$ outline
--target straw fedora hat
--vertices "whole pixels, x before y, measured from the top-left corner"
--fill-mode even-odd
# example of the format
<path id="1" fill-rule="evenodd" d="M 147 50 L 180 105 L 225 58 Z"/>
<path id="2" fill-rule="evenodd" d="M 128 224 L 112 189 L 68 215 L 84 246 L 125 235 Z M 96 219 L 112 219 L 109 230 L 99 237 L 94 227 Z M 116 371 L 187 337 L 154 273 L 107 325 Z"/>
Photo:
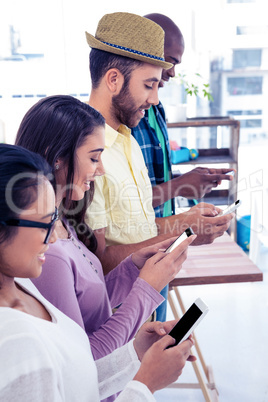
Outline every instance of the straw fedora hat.
<path id="1" fill-rule="evenodd" d="M 164 30 L 156 23 L 144 17 L 126 12 L 117 12 L 115 13 L 107 14 L 102 17 L 98 24 L 95 37 L 87 32 L 86 33 L 87 42 L 90 47 L 130 58 L 135 59 L 167 69 L 171 68 L 173 64 L 164 61 Z"/>

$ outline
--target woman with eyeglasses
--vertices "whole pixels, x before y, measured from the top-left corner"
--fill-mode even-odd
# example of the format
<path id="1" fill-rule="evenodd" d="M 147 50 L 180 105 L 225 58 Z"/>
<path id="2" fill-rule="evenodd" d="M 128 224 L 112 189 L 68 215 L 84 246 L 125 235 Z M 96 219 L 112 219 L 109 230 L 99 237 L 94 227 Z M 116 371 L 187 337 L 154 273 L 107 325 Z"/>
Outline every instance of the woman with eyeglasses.
<path id="1" fill-rule="evenodd" d="M 105 122 L 100 113 L 86 104 L 70 96 L 52 96 L 40 100 L 25 115 L 18 130 L 16 143 L 43 156 L 52 167 L 56 182 L 56 204 L 59 209 L 60 219 L 56 227 L 58 241 L 52 245 L 46 254 L 46 259 L 41 276 L 32 280 L 41 293 L 54 305 L 84 328 L 89 337 L 94 358 L 97 359 L 106 355 L 132 339 L 140 327 L 163 300 L 159 292 L 175 277 L 186 257 L 187 246 L 195 239 L 190 237 L 169 256 L 158 250 L 167 248 L 175 238 L 141 250 L 131 255 L 104 277 L 100 261 L 94 254 L 96 247 L 96 238 L 85 222 L 85 214 L 93 195 L 95 177 L 104 173 L 101 157 L 104 147 L 104 138 Z M 111 310 L 122 303 L 120 307 L 113 315 Z"/>
<path id="2" fill-rule="evenodd" d="M 195 360 L 190 354 L 190 349 L 193 343 L 191 338 L 179 345 L 166 349 L 176 341 L 168 335 L 164 336 L 174 326 L 174 322 L 164 323 L 146 323 L 141 329 L 134 340 L 101 359 L 94 362 L 87 335 L 81 327 L 46 300 L 39 292 L 29 278 L 36 278 L 41 274 L 48 250 L 57 240 L 55 225 L 57 218 L 57 209 L 55 212 L 55 195 L 51 182 L 52 177 L 49 165 L 38 155 L 18 146 L 0 144 L 0 374 L 0 400 L 7 402 L 45 402 L 49 401 L 66 402 L 97 402 L 123 389 L 117 401 L 154 401 L 152 393 L 174 381 L 180 375 L 186 360 Z"/>

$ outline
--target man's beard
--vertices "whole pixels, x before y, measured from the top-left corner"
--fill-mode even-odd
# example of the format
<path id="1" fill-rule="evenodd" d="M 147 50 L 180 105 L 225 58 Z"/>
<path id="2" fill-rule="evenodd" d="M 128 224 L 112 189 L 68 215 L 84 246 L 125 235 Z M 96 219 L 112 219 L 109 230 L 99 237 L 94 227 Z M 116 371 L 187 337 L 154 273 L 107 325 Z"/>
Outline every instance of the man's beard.
<path id="1" fill-rule="evenodd" d="M 119 94 L 114 96 L 112 99 L 111 112 L 121 124 L 123 124 L 130 128 L 138 125 L 140 120 L 137 116 L 138 110 L 136 106 L 133 98 L 130 93 L 128 84 L 124 84 Z"/>

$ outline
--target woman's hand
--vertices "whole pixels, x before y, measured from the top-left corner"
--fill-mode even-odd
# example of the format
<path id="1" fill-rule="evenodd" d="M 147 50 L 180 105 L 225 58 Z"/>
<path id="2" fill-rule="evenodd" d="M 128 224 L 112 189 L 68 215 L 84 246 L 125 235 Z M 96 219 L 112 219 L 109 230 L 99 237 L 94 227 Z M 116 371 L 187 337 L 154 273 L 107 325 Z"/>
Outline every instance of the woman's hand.
<path id="1" fill-rule="evenodd" d="M 142 268 L 148 259 L 160 251 L 164 251 L 165 250 L 176 240 L 177 236 L 174 236 L 169 238 L 150 246 L 142 248 L 138 251 L 134 252 L 132 255 L 132 260 L 135 265 L 140 269 Z"/>
<path id="2" fill-rule="evenodd" d="M 151 346 L 143 356 L 140 368 L 134 378 L 134 380 L 144 383 L 149 389 L 153 393 L 158 390 L 164 388 L 168 385 L 176 381 L 181 374 L 187 360 L 193 361 L 197 358 L 191 355 L 191 348 L 193 345 L 193 339 L 190 337 L 180 344 L 168 349 L 165 348 L 174 344 L 175 340 L 167 334 Z"/>
<path id="3" fill-rule="evenodd" d="M 177 322 L 177 320 L 171 320 L 173 321 L 161 322 L 157 321 L 153 322 L 144 323 L 137 333 L 134 340 L 133 344 L 140 361 L 142 360 L 143 356 L 148 349 L 158 340 L 162 337 L 170 332 Z"/>
<path id="4" fill-rule="evenodd" d="M 160 292 L 170 281 L 172 281 L 177 274 L 180 270 L 184 261 L 186 260 L 187 256 L 187 251 L 188 247 L 195 239 L 197 235 L 192 235 L 185 240 L 179 245 L 170 253 L 166 253 L 163 251 L 159 251 L 147 260 L 143 266 L 140 271 L 139 277 L 146 281 L 148 283 L 155 289 Z M 159 245 L 163 245 L 161 247 L 167 248 L 176 238 L 171 238 L 168 243 L 167 241 L 158 243 L 158 248 L 159 250 Z"/>
<path id="5" fill-rule="evenodd" d="M 172 321 L 160 322 L 159 321 L 153 322 L 148 322 L 142 325 L 142 326 L 137 333 L 134 340 L 133 344 L 139 359 L 141 362 L 143 357 L 146 352 L 153 344 L 164 336 L 168 334 L 174 327 L 177 324 L 178 320 L 170 320 Z M 192 339 L 192 335 L 188 338 Z M 192 356 L 195 361 L 196 358 Z"/>

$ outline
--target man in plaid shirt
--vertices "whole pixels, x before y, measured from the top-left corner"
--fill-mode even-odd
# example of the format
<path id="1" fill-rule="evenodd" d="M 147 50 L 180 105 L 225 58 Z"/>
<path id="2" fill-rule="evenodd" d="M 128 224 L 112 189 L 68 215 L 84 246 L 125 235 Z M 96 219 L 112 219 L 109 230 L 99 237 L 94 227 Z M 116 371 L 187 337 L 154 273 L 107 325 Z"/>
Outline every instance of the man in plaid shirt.
<path id="1" fill-rule="evenodd" d="M 147 168 L 149 177 L 154 191 L 158 191 L 158 193 L 154 192 L 154 196 L 161 200 L 163 193 L 155 188 L 157 185 L 168 182 L 172 179 L 170 147 L 164 109 L 160 101 L 158 105 L 152 105 L 149 110 L 145 110 L 145 115 L 137 126 L 131 129 L 132 134 L 139 144 L 142 151 Z M 161 14 L 149 14 L 144 16 L 155 22 L 162 27 L 165 32 L 164 55 L 166 61 L 174 65 L 168 70 L 163 70 L 159 87 L 163 87 L 165 82 L 169 81 L 170 77 L 175 77 L 175 66 L 181 63 L 182 56 L 184 51 L 184 39 L 180 30 L 171 19 Z M 211 169 L 198 167 L 185 175 L 184 183 L 180 188 L 180 196 L 188 198 L 194 198 L 192 192 L 189 192 L 189 188 L 195 189 L 195 194 L 201 196 L 211 190 L 211 186 L 215 187 L 220 183 L 216 182 L 210 183 L 209 175 L 217 173 L 226 173 L 226 169 Z M 170 199 L 154 208 L 156 217 L 160 218 L 170 216 L 175 213 L 174 198 L 170 197 Z M 156 311 L 157 315 L 156 318 L 160 321 L 165 321 L 166 317 L 166 303 L 162 303 Z M 161 291 L 161 293 L 167 301 L 168 286 Z M 172 192 L 170 186 L 168 192 Z"/>

